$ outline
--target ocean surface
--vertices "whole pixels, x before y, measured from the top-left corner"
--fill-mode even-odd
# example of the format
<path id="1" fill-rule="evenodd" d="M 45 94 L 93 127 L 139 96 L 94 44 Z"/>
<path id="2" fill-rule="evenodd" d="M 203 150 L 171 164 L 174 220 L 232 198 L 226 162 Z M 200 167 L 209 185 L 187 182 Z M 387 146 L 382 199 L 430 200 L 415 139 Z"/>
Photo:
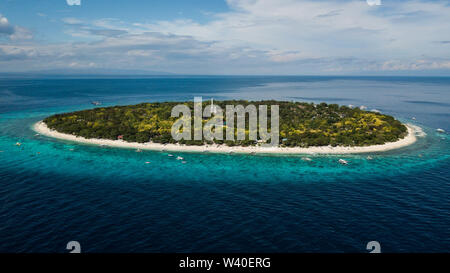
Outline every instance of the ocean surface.
<path id="1" fill-rule="evenodd" d="M 366 252 L 367 241 L 379 241 L 382 252 L 450 252 L 450 142 L 448 133 L 437 133 L 437 127 L 450 132 L 450 78 L 378 77 L 150 77 L 143 79 L 0 79 L 0 252 L 66 252 L 67 241 L 79 241 L 83 252 Z M 336 103 L 342 105 L 366 106 L 394 116 L 401 120 L 421 127 L 423 131 L 415 144 L 393 151 L 370 154 L 374 160 L 367 160 L 367 154 L 338 156 L 315 155 L 310 162 L 302 160 L 302 156 L 280 156 L 174 153 L 184 157 L 187 163 L 183 164 L 166 153 L 102 147 L 78 144 L 35 135 L 31 128 L 33 124 L 51 114 L 91 108 L 90 101 L 100 101 L 105 105 L 123 105 L 143 102 L 192 100 L 195 95 L 207 99 L 243 99 L 257 100 L 270 99 Z M 348 160 L 349 164 L 345 166 L 338 164 L 339 157 Z"/>

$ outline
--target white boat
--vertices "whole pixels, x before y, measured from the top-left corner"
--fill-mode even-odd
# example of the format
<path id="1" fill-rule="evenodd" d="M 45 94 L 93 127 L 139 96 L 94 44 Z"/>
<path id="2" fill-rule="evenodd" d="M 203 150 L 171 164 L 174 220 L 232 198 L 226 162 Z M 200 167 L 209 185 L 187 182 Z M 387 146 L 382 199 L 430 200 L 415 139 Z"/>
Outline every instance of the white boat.
<path id="1" fill-rule="evenodd" d="M 179 156 L 175 159 L 179 160 L 183 160 L 184 158 L 180 156 Z"/>
<path id="2" fill-rule="evenodd" d="M 347 161 L 343 159 L 339 159 L 339 163 L 345 165 L 349 164 L 348 163 Z"/>
<path id="3" fill-rule="evenodd" d="M 435 130 L 440 133 L 445 133 L 445 130 L 443 129 L 439 128 Z"/>
<path id="4" fill-rule="evenodd" d="M 305 157 L 301 159 L 304 161 L 312 161 L 312 159 L 308 157 Z"/>
<path id="5" fill-rule="evenodd" d="M 20 142 L 16 142 L 15 146 L 16 145 L 17 146 L 21 146 L 22 144 Z"/>
<path id="6" fill-rule="evenodd" d="M 152 162 L 148 161 L 146 162 L 144 163 L 146 164 L 150 164 Z"/>
<path id="7" fill-rule="evenodd" d="M 173 155 L 172 154 L 168 154 L 168 157 L 173 157 Z"/>
<path id="8" fill-rule="evenodd" d="M 370 156 L 367 156 L 368 161 L 369 160 L 372 160 L 374 158 Z"/>

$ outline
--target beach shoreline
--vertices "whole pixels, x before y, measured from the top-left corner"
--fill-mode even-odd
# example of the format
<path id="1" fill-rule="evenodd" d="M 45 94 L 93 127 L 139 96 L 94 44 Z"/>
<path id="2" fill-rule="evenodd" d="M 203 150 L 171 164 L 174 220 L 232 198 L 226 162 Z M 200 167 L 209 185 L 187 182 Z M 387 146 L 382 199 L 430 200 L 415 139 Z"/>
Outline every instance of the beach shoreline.
<path id="1" fill-rule="evenodd" d="M 42 135 L 58 139 L 87 144 L 124 148 L 145 150 L 179 152 L 200 152 L 223 153 L 233 153 L 250 154 L 254 153 L 263 154 L 352 154 L 378 152 L 382 152 L 401 148 L 413 144 L 416 140 L 414 127 L 407 124 L 408 134 L 404 138 L 397 141 L 378 145 L 352 147 L 336 146 L 338 147 L 326 146 L 321 146 L 305 148 L 297 147 L 272 147 L 250 146 L 246 147 L 238 146 L 231 147 L 224 145 L 215 144 L 211 145 L 194 146 L 192 145 L 150 143 L 145 143 L 127 142 L 122 140 L 88 139 L 69 134 L 61 133 L 50 129 L 42 120 L 33 125 L 33 130 Z"/>

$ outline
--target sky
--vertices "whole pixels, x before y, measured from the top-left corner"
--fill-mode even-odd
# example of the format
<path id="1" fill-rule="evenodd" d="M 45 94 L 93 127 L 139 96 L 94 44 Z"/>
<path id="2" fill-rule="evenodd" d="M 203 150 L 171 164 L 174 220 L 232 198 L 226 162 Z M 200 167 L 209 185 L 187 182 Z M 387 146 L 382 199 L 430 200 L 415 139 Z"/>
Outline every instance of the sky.
<path id="1" fill-rule="evenodd" d="M 104 70 L 131 71 L 154 71 L 180 74 L 219 75 L 450 75 L 450 0 L 251 0 L 39 0 L 0 0 L 0 72 L 55 71 L 100 71 Z"/>

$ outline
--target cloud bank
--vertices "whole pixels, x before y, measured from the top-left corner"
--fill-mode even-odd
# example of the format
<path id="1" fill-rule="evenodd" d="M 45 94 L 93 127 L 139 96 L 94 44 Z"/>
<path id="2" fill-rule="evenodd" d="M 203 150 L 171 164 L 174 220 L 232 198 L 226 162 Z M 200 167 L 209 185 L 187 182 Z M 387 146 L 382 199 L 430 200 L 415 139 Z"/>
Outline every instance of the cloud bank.
<path id="1" fill-rule="evenodd" d="M 82 18 L 65 18 L 61 22 L 67 35 L 74 38 L 77 42 L 61 42 L 56 44 L 34 43 L 23 44 L 14 42 L 12 37 L 8 42 L 0 43 L 1 61 L 10 63 L 10 68 L 19 70 L 25 65 L 34 69 L 46 68 L 85 67 L 155 70 L 177 73 L 198 74 L 319 74 L 392 73 L 396 71 L 407 71 L 416 72 L 430 70 L 443 71 L 450 74 L 450 23 L 450 6 L 448 1 L 411 0 L 407 1 L 383 1 L 382 5 L 369 5 L 363 0 L 344 1 L 326 0 L 319 1 L 273 0 L 227 0 L 230 11 L 212 14 L 209 21 L 201 23 L 188 18 L 183 19 L 137 22 L 124 21 L 120 18 L 89 20 Z M 0 17 L 0 34 L 11 36 L 15 32 L 5 17 Z M 22 40 L 26 35 L 26 30 L 22 30 Z"/>

